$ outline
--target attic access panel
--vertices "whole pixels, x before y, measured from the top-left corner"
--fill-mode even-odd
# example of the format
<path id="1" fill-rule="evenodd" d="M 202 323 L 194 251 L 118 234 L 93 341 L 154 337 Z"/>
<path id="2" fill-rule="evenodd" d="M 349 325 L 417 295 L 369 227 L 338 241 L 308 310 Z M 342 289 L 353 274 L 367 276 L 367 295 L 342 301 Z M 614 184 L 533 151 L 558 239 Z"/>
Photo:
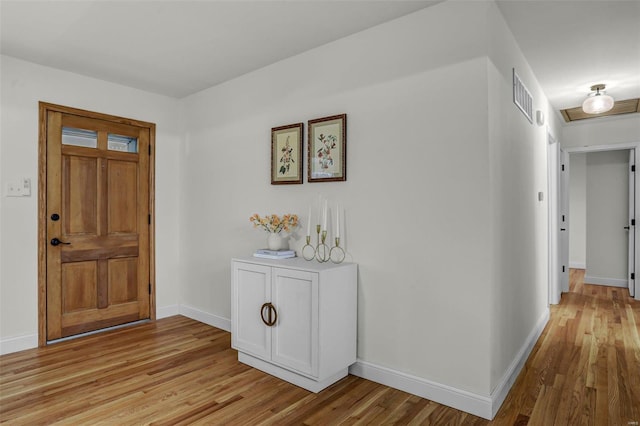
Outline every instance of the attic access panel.
<path id="1" fill-rule="evenodd" d="M 583 111 L 581 106 L 568 109 L 560 110 L 565 122 L 569 122 L 600 117 L 617 115 L 640 112 L 640 98 L 636 98 L 618 101 L 615 101 L 614 106 L 610 111 L 598 114 L 588 114 Z"/>

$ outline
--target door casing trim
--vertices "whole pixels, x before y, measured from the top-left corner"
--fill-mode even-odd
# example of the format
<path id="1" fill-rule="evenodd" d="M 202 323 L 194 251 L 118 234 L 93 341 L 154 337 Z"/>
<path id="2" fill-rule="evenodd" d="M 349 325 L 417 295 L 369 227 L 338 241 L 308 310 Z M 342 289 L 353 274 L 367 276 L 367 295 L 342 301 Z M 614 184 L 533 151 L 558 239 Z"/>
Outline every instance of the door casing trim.
<path id="1" fill-rule="evenodd" d="M 149 213 L 151 218 L 149 232 L 149 277 L 150 283 L 149 308 L 150 320 L 156 319 L 155 233 L 155 124 L 148 122 L 79 109 L 40 101 L 39 107 L 38 178 L 38 346 L 42 347 L 47 345 L 47 261 L 46 257 L 47 245 L 47 118 L 48 112 L 57 112 L 135 126 L 149 129 L 149 145 L 151 149 L 149 163 Z"/>

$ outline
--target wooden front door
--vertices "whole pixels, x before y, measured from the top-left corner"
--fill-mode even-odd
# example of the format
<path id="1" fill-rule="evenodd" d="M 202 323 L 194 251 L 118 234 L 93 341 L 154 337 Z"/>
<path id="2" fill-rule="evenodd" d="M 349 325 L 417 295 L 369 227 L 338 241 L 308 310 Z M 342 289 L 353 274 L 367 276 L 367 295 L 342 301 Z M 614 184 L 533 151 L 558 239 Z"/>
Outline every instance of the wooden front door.
<path id="1" fill-rule="evenodd" d="M 40 191 L 47 198 L 41 209 L 41 246 L 46 257 L 45 297 L 46 313 L 40 312 L 42 333 L 42 320 L 46 322 L 46 340 L 52 340 L 76 334 L 153 317 L 152 294 L 152 174 L 151 148 L 155 126 L 151 124 L 41 103 L 41 161 L 46 161 L 46 187 Z"/>

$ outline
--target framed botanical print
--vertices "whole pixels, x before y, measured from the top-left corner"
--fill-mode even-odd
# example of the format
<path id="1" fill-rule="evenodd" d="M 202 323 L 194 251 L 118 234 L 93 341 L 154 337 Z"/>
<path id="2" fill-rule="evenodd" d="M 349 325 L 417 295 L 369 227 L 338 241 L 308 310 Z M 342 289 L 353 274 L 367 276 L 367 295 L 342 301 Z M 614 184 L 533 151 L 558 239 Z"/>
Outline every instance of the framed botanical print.
<path id="1" fill-rule="evenodd" d="M 271 184 L 275 185 L 282 184 L 302 184 L 303 182 L 303 123 L 297 123 L 271 129 Z"/>
<path id="2" fill-rule="evenodd" d="M 343 114 L 320 118 L 308 121 L 308 182 L 346 181 L 346 114 Z"/>

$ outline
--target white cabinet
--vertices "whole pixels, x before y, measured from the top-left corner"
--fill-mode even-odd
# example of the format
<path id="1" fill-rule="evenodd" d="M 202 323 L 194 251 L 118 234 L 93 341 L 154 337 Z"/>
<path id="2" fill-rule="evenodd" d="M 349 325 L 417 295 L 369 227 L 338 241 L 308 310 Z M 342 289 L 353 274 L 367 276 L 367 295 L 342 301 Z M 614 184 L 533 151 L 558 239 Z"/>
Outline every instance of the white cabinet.
<path id="1" fill-rule="evenodd" d="M 299 258 L 277 260 L 251 258 L 232 259 L 232 347 L 238 350 L 238 357 L 240 361 L 314 392 L 318 392 L 348 374 L 348 367 L 356 361 L 357 281 L 357 265 L 348 263 L 338 265 L 309 262 Z"/>

